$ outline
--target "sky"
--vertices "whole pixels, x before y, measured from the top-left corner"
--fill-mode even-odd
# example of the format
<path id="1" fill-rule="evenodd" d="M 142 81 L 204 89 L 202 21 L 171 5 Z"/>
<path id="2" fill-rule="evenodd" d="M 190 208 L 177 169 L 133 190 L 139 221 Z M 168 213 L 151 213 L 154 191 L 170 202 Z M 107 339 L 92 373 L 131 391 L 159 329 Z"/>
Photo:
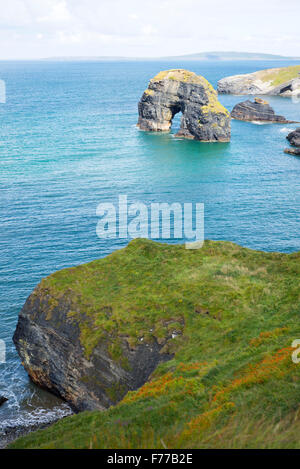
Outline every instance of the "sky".
<path id="1" fill-rule="evenodd" d="M 64 56 L 109 56 L 150 57 L 169 56 L 211 51 L 236 51 L 269 53 L 293 56 L 300 56 L 300 0 L 125 0 L 0 0 L 0 59 L 33 59 Z"/>

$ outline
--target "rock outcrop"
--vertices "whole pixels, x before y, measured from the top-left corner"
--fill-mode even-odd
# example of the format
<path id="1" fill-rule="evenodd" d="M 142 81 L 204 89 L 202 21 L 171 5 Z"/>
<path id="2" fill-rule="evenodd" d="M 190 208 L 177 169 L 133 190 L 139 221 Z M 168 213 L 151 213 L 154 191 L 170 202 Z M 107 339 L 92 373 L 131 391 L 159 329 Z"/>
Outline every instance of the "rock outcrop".
<path id="1" fill-rule="evenodd" d="M 296 148 L 287 148 L 283 151 L 286 153 L 289 154 L 296 156 L 300 156 L 300 147 Z"/>
<path id="2" fill-rule="evenodd" d="M 296 96 L 300 95 L 300 66 L 291 66 L 291 67 L 268 69 L 248 74 L 225 77 L 218 82 L 218 92 L 223 93 L 239 95 L 278 95 L 288 97 Z"/>
<path id="3" fill-rule="evenodd" d="M 273 109 L 268 102 L 263 100 L 259 98 L 255 98 L 254 102 L 248 100 L 244 102 L 235 105 L 231 113 L 231 117 L 238 120 L 249 121 L 257 121 L 275 123 L 291 123 L 294 121 L 288 121 L 284 116 L 276 115 Z"/>
<path id="4" fill-rule="evenodd" d="M 124 292 L 118 279 L 124 273 L 124 284 L 131 279 L 132 274 L 137 284 L 135 271 L 140 241 L 133 241 L 127 248 L 114 254 L 110 263 L 108 258 L 55 273 L 42 281 L 28 298 L 20 313 L 14 337 L 14 342 L 23 364 L 33 382 L 66 400 L 75 410 L 98 409 L 102 410 L 120 401 L 129 390 L 135 390 L 144 384 L 159 363 L 171 359 L 173 354 L 169 350 L 169 342 L 174 343 L 174 337 L 182 333 L 183 323 L 181 318 L 164 316 L 151 320 L 150 313 L 145 317 L 147 305 L 139 310 L 135 303 L 137 295 L 134 285 L 124 286 Z M 141 253 L 140 260 L 147 262 L 148 250 L 145 255 Z M 117 279 L 113 290 L 112 279 Z"/>
<path id="5" fill-rule="evenodd" d="M 222 106 L 218 100 L 217 94 L 210 83 L 203 77 L 191 72 L 179 69 L 175 69 L 161 72 L 151 80 L 138 105 L 139 117 L 138 122 L 138 126 L 141 130 L 152 131 L 169 131 L 171 127 L 173 117 L 179 112 L 182 112 L 181 125 L 177 136 L 208 142 L 228 142 L 230 139 L 230 113 Z"/>
<path id="6" fill-rule="evenodd" d="M 3 404 L 7 401 L 9 400 L 5 397 L 3 396 L 0 396 L 0 406 Z"/>
<path id="7" fill-rule="evenodd" d="M 287 139 L 291 145 L 298 147 L 300 147 L 300 127 L 294 131 L 288 134 Z"/>
<path id="8" fill-rule="evenodd" d="M 292 146 L 297 147 L 295 148 L 287 148 L 283 151 L 285 151 L 285 153 L 297 156 L 300 156 L 300 128 L 298 128 L 294 131 L 289 133 L 287 137 L 287 139 Z"/>

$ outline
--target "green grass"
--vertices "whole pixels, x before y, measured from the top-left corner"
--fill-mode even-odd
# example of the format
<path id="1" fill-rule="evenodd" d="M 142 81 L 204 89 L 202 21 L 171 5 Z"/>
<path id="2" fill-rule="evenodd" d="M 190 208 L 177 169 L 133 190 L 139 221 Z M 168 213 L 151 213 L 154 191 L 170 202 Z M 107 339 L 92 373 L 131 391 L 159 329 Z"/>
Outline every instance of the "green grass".
<path id="1" fill-rule="evenodd" d="M 260 72 L 258 72 L 262 81 L 267 82 L 271 82 L 269 83 L 273 86 L 278 86 L 286 82 L 298 77 L 298 75 L 300 71 L 300 65 L 296 65 L 298 66 L 293 66 L 281 68 L 264 70 Z"/>
<path id="2" fill-rule="evenodd" d="M 232 243 L 206 241 L 202 249 L 196 250 L 138 239 L 131 242 L 128 247 L 100 260 L 74 268 L 61 270 L 42 281 L 36 292 L 51 299 L 47 315 L 51 322 L 51 309 L 61 295 L 68 295 L 73 308 L 72 318 L 81 321 L 81 341 L 88 357 L 99 340 L 111 336 L 111 355 L 117 360 L 122 360 L 117 338 L 126 336 L 128 341 L 134 344 L 143 336 L 145 341 L 162 340 L 174 330 L 180 332 L 177 337 L 169 341 L 164 350 L 174 353 L 173 359 L 158 366 L 148 383 L 135 392 L 129 392 L 120 403 L 104 412 L 86 412 L 66 418 L 46 429 L 28 435 L 11 444 L 11 448 L 163 448 L 300 447 L 299 390 L 299 366 L 291 361 L 292 341 L 300 337 L 299 313 L 300 309 L 300 254 L 263 253 L 242 248 Z"/>

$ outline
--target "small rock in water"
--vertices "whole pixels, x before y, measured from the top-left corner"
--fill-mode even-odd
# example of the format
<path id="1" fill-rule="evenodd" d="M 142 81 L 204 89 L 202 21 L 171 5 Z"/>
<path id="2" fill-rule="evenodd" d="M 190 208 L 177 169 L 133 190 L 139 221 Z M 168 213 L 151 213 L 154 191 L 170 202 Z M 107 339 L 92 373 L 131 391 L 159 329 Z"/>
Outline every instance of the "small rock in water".
<path id="1" fill-rule="evenodd" d="M 292 146 L 297 147 L 295 148 L 286 148 L 284 151 L 285 153 L 297 156 L 300 156 L 300 128 L 298 128 L 294 131 L 290 132 L 286 138 Z"/>
<path id="2" fill-rule="evenodd" d="M 287 137 L 287 139 L 291 145 L 298 147 L 300 147 L 300 128 L 298 128 L 294 131 L 289 133 Z"/>
<path id="3" fill-rule="evenodd" d="M 285 153 L 297 156 L 300 156 L 300 147 L 298 148 L 286 148 L 284 151 Z"/>
<path id="4" fill-rule="evenodd" d="M 274 111 L 267 101 L 265 101 L 259 98 L 255 98 L 254 102 L 249 100 L 239 103 L 235 105 L 231 113 L 231 117 L 238 120 L 247 121 L 255 121 L 277 123 L 293 123 L 293 121 L 288 121 L 284 116 L 276 115 Z"/>
<path id="5" fill-rule="evenodd" d="M 3 396 L 0 396 L 0 406 L 3 404 L 7 401 L 9 400 L 5 397 Z"/>

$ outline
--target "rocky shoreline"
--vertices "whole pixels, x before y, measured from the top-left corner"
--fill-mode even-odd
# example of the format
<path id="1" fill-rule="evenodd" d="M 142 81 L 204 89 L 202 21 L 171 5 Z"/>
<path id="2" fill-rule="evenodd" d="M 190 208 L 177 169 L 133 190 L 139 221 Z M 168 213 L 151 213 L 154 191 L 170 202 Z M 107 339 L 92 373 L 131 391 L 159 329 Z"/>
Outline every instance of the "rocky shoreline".
<path id="1" fill-rule="evenodd" d="M 39 430 L 44 429 L 50 426 L 56 422 L 67 417 L 60 417 L 50 422 L 37 423 L 32 425 L 19 425 L 8 427 L 2 432 L 0 432 L 0 449 L 5 449 L 8 445 L 16 440 L 21 437 L 36 431 Z"/>

